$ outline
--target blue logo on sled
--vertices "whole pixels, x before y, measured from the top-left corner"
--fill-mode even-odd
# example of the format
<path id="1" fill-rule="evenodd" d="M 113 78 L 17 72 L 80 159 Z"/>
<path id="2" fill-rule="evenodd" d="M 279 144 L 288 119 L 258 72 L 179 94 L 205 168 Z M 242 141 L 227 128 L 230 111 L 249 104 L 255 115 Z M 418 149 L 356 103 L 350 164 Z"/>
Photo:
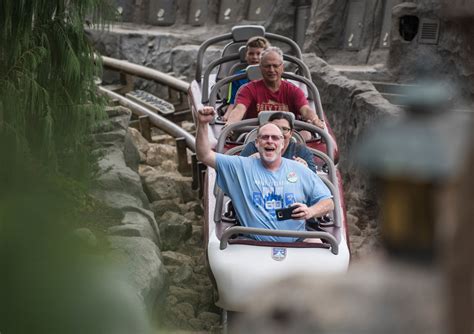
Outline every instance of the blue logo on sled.
<path id="1" fill-rule="evenodd" d="M 287 253 L 287 249 L 285 248 L 278 248 L 274 247 L 276 248 L 272 248 L 272 258 L 277 261 L 283 261 L 286 257 Z"/>

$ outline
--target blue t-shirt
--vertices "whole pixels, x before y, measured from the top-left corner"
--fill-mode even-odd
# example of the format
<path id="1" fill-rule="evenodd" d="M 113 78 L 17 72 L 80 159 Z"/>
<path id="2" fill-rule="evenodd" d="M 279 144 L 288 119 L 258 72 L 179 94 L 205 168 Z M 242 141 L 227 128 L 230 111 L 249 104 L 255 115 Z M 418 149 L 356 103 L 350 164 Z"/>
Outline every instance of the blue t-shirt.
<path id="1" fill-rule="evenodd" d="M 317 167 L 313 159 L 313 155 L 311 151 L 304 145 L 290 140 L 289 144 L 282 157 L 292 160 L 294 156 L 299 157 L 303 159 L 307 162 L 308 166 L 313 172 L 317 173 Z M 243 149 L 240 154 L 240 156 L 247 157 L 259 151 L 256 147 L 255 142 L 249 142 Z"/>
<path id="2" fill-rule="evenodd" d="M 224 193 L 229 194 L 238 218 L 242 226 L 283 230 L 305 231 L 305 221 L 292 219 L 280 221 L 276 219 L 275 209 L 288 207 L 297 202 L 311 206 L 323 199 L 332 198 L 331 193 L 324 183 L 314 172 L 297 162 L 284 158 L 278 170 L 272 171 L 265 169 L 260 160 L 254 158 L 216 154 L 217 183 Z M 255 240 L 268 241 L 293 242 L 298 238 L 255 235 L 251 235 Z"/>

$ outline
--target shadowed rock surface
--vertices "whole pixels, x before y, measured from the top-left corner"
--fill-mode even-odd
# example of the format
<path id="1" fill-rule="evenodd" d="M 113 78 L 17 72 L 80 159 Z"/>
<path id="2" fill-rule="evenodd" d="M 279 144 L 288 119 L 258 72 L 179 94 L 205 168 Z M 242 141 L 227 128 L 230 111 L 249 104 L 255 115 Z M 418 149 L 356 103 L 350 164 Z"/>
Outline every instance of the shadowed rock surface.
<path id="1" fill-rule="evenodd" d="M 250 311 L 236 319 L 230 333 L 319 333 L 323 334 L 342 333 L 366 334 L 387 333 L 391 334 L 406 333 L 446 333 L 442 294 L 443 283 L 439 273 L 435 270 L 425 267 L 412 266 L 391 261 L 387 258 L 373 259 L 362 263 L 358 263 L 344 276 L 294 277 L 270 286 L 255 297 L 259 302 L 248 306 Z"/>

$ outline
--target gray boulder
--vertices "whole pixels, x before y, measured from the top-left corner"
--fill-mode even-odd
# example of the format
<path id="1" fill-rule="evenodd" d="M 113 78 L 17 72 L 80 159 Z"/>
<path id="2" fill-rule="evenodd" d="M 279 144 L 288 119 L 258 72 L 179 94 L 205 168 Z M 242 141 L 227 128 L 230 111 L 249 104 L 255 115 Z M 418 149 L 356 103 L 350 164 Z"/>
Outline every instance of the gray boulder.
<path id="1" fill-rule="evenodd" d="M 188 245 L 193 246 L 199 246 L 203 245 L 204 240 L 203 237 L 203 227 L 201 226 L 192 225 L 192 233 L 191 237 L 187 242 Z"/>
<path id="2" fill-rule="evenodd" d="M 170 251 L 163 251 L 162 254 L 164 264 L 168 266 L 179 266 L 186 265 L 193 266 L 193 261 L 192 257 L 178 252 Z"/>
<path id="3" fill-rule="evenodd" d="M 159 217 L 163 215 L 166 211 L 179 212 L 180 212 L 180 207 L 177 202 L 176 200 L 166 199 L 165 200 L 161 200 L 155 201 L 151 203 L 151 209 L 154 213 L 156 217 Z"/>
<path id="4" fill-rule="evenodd" d="M 195 200 L 196 195 L 191 188 L 192 177 L 185 177 L 175 173 L 163 173 L 151 167 L 147 166 L 145 167 L 140 167 L 140 175 L 142 179 L 145 191 L 147 193 L 148 197 L 151 202 L 166 199 L 170 199 L 181 198 L 184 202 Z"/>
<path id="5" fill-rule="evenodd" d="M 128 130 L 128 135 L 138 150 L 140 157 L 140 163 L 144 163 L 146 160 L 146 154 L 149 148 L 149 144 L 147 140 L 144 138 L 138 130 L 129 127 Z"/>
<path id="6" fill-rule="evenodd" d="M 122 191 L 110 191 L 98 189 L 94 189 L 91 193 L 92 196 L 99 199 L 106 205 L 112 208 L 121 209 L 125 207 L 133 206 L 138 207 L 146 207 L 148 204 L 148 202 L 144 203 L 144 201 L 139 197 L 132 195 L 134 194 L 129 194 Z"/>
<path id="7" fill-rule="evenodd" d="M 128 211 L 124 213 L 124 216 L 121 222 L 122 224 L 118 226 L 113 226 L 108 229 L 108 233 L 112 235 L 129 236 L 138 236 L 146 238 L 152 241 L 159 247 L 161 243 L 160 233 L 152 212 L 147 210 L 137 208 L 133 211 Z"/>
<path id="8" fill-rule="evenodd" d="M 197 318 L 207 324 L 208 328 L 209 328 L 213 325 L 218 325 L 220 322 L 220 315 L 215 313 L 207 312 L 201 312 L 198 316 Z"/>
<path id="9" fill-rule="evenodd" d="M 172 283 L 177 284 L 184 284 L 188 283 L 192 280 L 193 276 L 193 271 L 192 267 L 188 265 L 183 265 L 185 266 L 178 267 L 177 269 L 172 275 L 171 279 Z"/>
<path id="10" fill-rule="evenodd" d="M 184 217 L 176 213 L 172 212 L 166 212 L 163 216 L 159 218 L 158 222 L 162 239 L 162 250 L 175 250 L 184 244 L 184 242 L 190 238 L 192 234 L 192 226 L 191 222 Z"/>
<path id="11" fill-rule="evenodd" d="M 193 306 L 188 303 L 178 303 L 172 307 L 169 311 L 171 313 L 170 318 L 172 318 L 174 325 L 180 328 L 189 329 L 194 329 L 190 324 L 190 320 L 194 320 L 194 316 L 195 312 Z"/>
<path id="12" fill-rule="evenodd" d="M 176 149 L 174 146 L 162 144 L 157 144 L 151 143 L 153 144 L 149 144 L 149 148 L 146 154 L 146 164 L 152 166 L 157 166 L 162 164 L 166 160 L 171 160 L 175 161 L 177 154 Z"/>
<path id="13" fill-rule="evenodd" d="M 194 79 L 197 54 L 199 47 L 198 45 L 181 45 L 175 47 L 171 50 L 170 61 L 172 70 L 176 75 L 183 76 L 187 79 L 184 80 L 190 81 Z M 213 47 L 209 47 L 206 52 L 206 56 L 204 64 L 204 69 L 210 62 L 210 60 L 214 60 L 220 57 L 221 49 Z"/>
<path id="14" fill-rule="evenodd" d="M 130 168 L 136 173 L 138 173 L 138 169 L 141 158 L 140 153 L 138 149 L 135 145 L 130 135 L 130 131 L 129 133 L 128 131 L 125 137 L 124 148 L 123 154 L 124 152 L 124 158 L 126 166 Z"/>
<path id="15" fill-rule="evenodd" d="M 140 237 L 131 237 L 109 236 L 108 240 L 110 244 L 111 252 L 110 256 L 114 259 L 123 264 L 124 269 L 128 273 L 128 277 L 131 285 L 136 289 L 137 293 L 141 296 L 150 311 L 159 297 L 163 297 L 166 287 L 166 282 L 167 272 L 161 260 L 160 251 L 154 243 L 148 239 Z"/>
<path id="16" fill-rule="evenodd" d="M 197 305 L 199 302 L 200 296 L 198 295 L 200 294 L 195 291 L 191 289 L 187 288 L 182 288 L 174 286 L 170 286 L 169 293 L 170 295 L 175 296 L 179 304 L 184 302 L 188 303 L 192 305 Z"/>
<path id="17" fill-rule="evenodd" d="M 103 173 L 98 178 L 99 189 L 108 192 L 110 197 L 115 192 L 124 193 L 135 198 L 137 198 L 131 202 L 137 202 L 139 207 L 149 208 L 148 200 L 144 192 L 139 175 L 130 168 L 126 166 L 123 152 L 117 148 L 111 147 L 106 149 L 103 157 L 99 161 L 99 167 Z M 113 207 L 117 207 L 117 205 L 113 205 Z"/>

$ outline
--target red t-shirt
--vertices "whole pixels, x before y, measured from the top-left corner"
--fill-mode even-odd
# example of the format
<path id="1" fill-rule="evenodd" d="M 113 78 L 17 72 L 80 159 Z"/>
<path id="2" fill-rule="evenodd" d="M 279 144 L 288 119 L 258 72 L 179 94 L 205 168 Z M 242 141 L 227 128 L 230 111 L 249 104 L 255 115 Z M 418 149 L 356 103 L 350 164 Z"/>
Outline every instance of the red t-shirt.
<path id="1" fill-rule="evenodd" d="M 281 85 L 277 92 L 273 92 L 266 87 L 262 79 L 260 80 L 253 81 L 241 87 L 237 94 L 235 105 L 242 104 L 246 106 L 247 110 L 243 119 L 256 118 L 258 113 L 261 111 L 289 111 L 293 113 L 298 117 L 300 108 L 308 104 L 307 100 L 302 90 L 298 87 L 286 81 L 281 81 Z"/>

